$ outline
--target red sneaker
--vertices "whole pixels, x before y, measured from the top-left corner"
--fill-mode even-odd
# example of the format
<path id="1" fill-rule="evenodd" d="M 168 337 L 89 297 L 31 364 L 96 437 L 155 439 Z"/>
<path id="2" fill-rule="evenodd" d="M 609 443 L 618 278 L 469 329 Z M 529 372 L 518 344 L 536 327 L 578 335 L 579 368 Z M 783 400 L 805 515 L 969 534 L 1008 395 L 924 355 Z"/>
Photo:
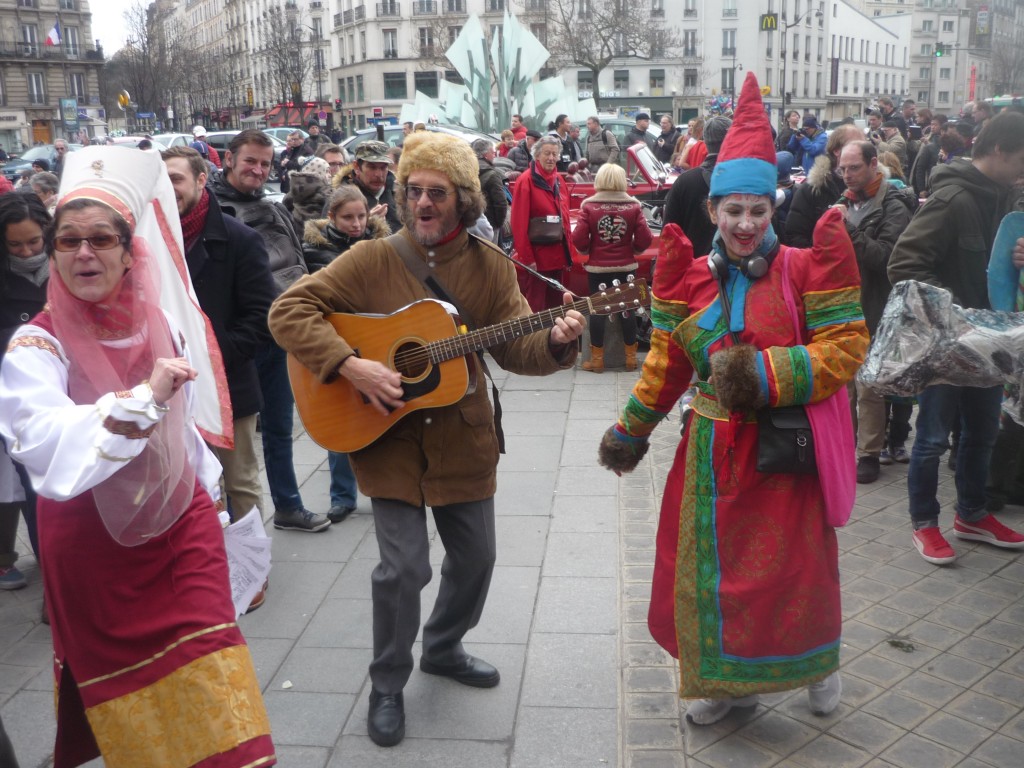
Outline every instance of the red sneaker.
<path id="1" fill-rule="evenodd" d="M 938 527 L 926 527 L 913 532 L 913 541 L 916 548 L 923 558 L 930 563 L 941 565 L 952 563 L 956 557 L 955 552 L 941 533 Z"/>
<path id="2" fill-rule="evenodd" d="M 980 541 L 1002 548 L 1013 549 L 1024 549 L 1024 536 L 1001 523 L 998 519 L 990 514 L 977 521 L 969 522 L 963 520 L 957 514 L 954 524 L 954 534 L 961 539 Z"/>

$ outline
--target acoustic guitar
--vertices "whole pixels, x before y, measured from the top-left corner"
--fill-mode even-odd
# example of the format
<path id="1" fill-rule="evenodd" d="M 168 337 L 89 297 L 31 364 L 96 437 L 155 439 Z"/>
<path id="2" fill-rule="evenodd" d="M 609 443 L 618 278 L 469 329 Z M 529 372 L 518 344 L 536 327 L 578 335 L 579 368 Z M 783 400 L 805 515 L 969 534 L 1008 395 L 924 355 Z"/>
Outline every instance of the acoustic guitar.
<path id="1" fill-rule="evenodd" d="M 573 309 L 584 315 L 609 315 L 650 306 L 650 294 L 646 281 L 636 280 L 536 314 L 469 331 L 440 302 L 431 299 L 419 300 L 388 316 L 333 313 L 326 318 L 361 358 L 379 361 L 401 374 L 405 406 L 386 415 L 380 414 L 348 380 L 340 376 L 326 385 L 289 353 L 287 362 L 289 376 L 299 416 L 312 439 L 326 449 L 346 453 L 356 451 L 373 442 L 404 416 L 421 409 L 446 406 L 456 403 L 470 390 L 472 366 L 467 358 L 476 352 L 554 326 L 555 320 Z"/>

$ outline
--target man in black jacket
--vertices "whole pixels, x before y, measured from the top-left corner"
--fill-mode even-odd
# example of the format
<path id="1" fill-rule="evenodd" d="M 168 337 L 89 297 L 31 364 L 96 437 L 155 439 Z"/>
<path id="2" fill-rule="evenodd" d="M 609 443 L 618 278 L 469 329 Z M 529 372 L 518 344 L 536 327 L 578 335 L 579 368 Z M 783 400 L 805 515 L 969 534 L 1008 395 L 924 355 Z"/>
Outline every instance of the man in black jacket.
<path id="1" fill-rule="evenodd" d="M 312 156 L 313 152 L 304 142 L 302 133 L 297 130 L 289 134 L 286 142 L 287 146 L 279 161 L 279 170 L 280 190 L 283 194 L 290 190 L 290 182 L 289 171 L 300 169 L 305 159 Z"/>
<path id="2" fill-rule="evenodd" d="M 477 139 L 470 145 L 477 157 L 481 187 L 486 205 L 484 214 L 496 234 L 505 222 L 509 209 L 509 205 L 501 175 L 493 165 L 495 154 L 493 143 L 485 139 Z"/>
<path id="3" fill-rule="evenodd" d="M 732 123 L 731 119 L 721 116 L 709 119 L 704 128 L 704 140 L 709 153 L 700 166 L 687 170 L 676 179 L 667 196 L 663 216 L 664 223 L 678 224 L 693 245 L 695 256 L 705 255 L 710 252 L 712 241 L 717 228 L 711 221 L 706 204 L 710 187 L 710 179 L 723 140 Z"/>
<path id="4" fill-rule="evenodd" d="M 910 278 L 950 290 L 953 302 L 965 308 L 989 309 L 987 268 L 998 224 L 1010 207 L 1009 190 L 1024 173 L 1024 114 L 1004 113 L 993 118 L 977 136 L 970 161 L 960 159 L 934 169 L 931 179 L 931 194 L 898 241 L 889 261 L 888 276 L 893 283 Z M 907 480 L 914 546 L 926 561 L 939 565 L 953 562 L 957 556 L 938 528 L 940 505 L 937 495 L 939 461 L 946 448 L 958 405 L 962 432 L 956 462 L 954 536 L 1009 549 L 1024 549 L 1024 536 L 1009 528 L 988 513 L 985 507 L 986 478 L 999 425 L 1003 388 L 932 385 L 918 395 L 919 414 Z"/>
<path id="5" fill-rule="evenodd" d="M 390 147 L 384 142 L 369 140 L 358 145 L 354 153 L 355 158 L 352 164 L 341 169 L 331 183 L 336 187 L 341 184 L 355 184 L 364 195 L 372 215 L 379 215 L 385 218 L 390 229 L 396 233 L 402 227 L 394 192 L 395 177 L 390 169 L 394 162 L 388 153 Z"/>
<path id="6" fill-rule="evenodd" d="M 847 184 L 841 200 L 846 227 L 854 246 L 861 278 L 861 303 L 869 333 L 874 336 L 891 289 L 887 274 L 889 257 L 896 242 L 909 223 L 918 202 L 910 189 L 899 189 L 887 182 L 879 167 L 876 147 L 869 141 L 848 142 L 841 152 L 837 170 Z M 857 382 L 855 389 L 857 412 L 857 481 L 861 483 L 875 482 L 880 474 L 880 457 L 886 447 L 886 402 L 884 396 L 867 386 Z M 904 438 L 886 454 L 890 457 L 896 448 L 902 448 Z"/>
<path id="7" fill-rule="evenodd" d="M 263 188 L 273 161 L 273 144 L 270 137 L 258 130 L 250 129 L 237 134 L 230 143 L 223 162 L 224 168 L 207 183 L 224 212 L 236 218 L 253 229 L 260 235 L 267 252 L 276 296 L 307 272 L 302 257 L 301 244 L 290 215 L 282 204 L 265 199 Z M 256 355 L 256 364 L 263 401 L 260 418 L 265 466 L 275 511 L 274 528 L 317 533 L 330 526 L 331 522 L 326 516 L 309 511 L 303 505 L 293 464 L 293 444 L 292 437 L 294 400 L 287 373 L 286 353 L 271 339 L 259 349 Z"/>
<path id="8" fill-rule="evenodd" d="M 223 467 L 225 488 L 235 517 L 245 516 L 254 506 L 262 511 L 263 505 L 255 438 L 257 418 L 262 402 L 255 361 L 257 351 L 271 340 L 266 318 L 275 293 L 266 250 L 258 233 L 222 212 L 214 195 L 206 189 L 207 165 L 197 151 L 188 147 L 175 147 L 161 153 L 176 195 L 190 277 L 201 307 L 211 322 L 222 356 L 233 411 L 234 449 L 212 447 Z"/>

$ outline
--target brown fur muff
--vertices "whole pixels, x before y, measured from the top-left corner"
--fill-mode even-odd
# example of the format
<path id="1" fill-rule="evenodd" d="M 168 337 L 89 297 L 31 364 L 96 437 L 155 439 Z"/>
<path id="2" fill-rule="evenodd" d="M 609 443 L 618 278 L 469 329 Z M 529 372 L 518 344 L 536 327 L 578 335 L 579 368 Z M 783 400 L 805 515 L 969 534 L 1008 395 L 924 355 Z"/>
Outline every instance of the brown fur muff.
<path id="1" fill-rule="evenodd" d="M 648 441 L 644 440 L 627 441 L 622 439 L 616 431 L 614 424 L 605 433 L 599 446 L 599 463 L 607 469 L 621 473 L 627 473 L 633 471 L 645 455 L 649 447 Z"/>
<path id="2" fill-rule="evenodd" d="M 710 358 L 712 379 L 717 397 L 721 405 L 730 412 L 750 412 L 767 404 L 761 392 L 759 377 L 757 373 L 756 358 L 758 351 L 753 345 L 741 344 L 716 352 Z"/>

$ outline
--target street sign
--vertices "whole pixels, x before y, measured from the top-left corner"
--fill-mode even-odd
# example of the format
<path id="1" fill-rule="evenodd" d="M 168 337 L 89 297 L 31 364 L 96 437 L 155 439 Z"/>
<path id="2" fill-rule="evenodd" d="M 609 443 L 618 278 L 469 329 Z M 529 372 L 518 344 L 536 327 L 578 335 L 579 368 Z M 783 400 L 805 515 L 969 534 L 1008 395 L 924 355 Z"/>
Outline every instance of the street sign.
<path id="1" fill-rule="evenodd" d="M 151 119 L 155 117 L 155 113 L 151 112 L 137 112 L 136 117 L 140 119 Z"/>
<path id="2" fill-rule="evenodd" d="M 130 104 L 130 97 L 129 93 L 125 90 L 121 90 L 117 97 L 117 101 L 118 105 L 123 111 L 127 109 Z"/>
<path id="3" fill-rule="evenodd" d="M 318 111 L 318 116 L 319 120 L 326 120 L 328 115 L 326 111 L 322 110 Z"/>

